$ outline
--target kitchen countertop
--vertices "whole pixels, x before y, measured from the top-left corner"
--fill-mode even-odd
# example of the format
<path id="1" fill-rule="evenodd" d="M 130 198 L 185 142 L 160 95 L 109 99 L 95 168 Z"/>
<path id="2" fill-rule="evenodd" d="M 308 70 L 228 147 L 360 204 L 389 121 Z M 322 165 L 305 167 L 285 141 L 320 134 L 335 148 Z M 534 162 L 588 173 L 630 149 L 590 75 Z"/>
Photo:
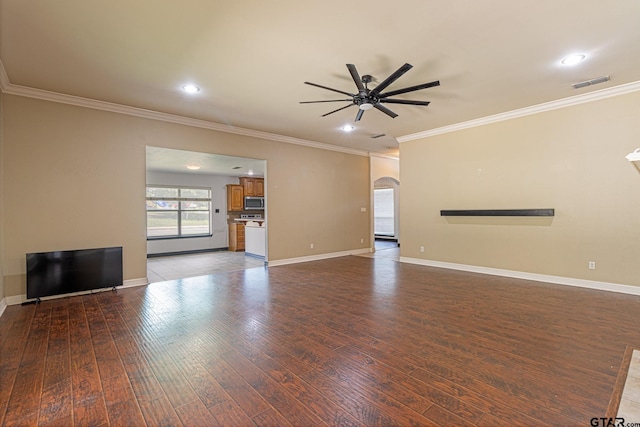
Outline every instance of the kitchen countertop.
<path id="1" fill-rule="evenodd" d="M 234 219 L 235 222 L 243 222 L 248 226 L 254 226 L 259 227 L 263 226 L 263 225 L 265 221 L 264 219 Z M 254 222 L 258 224 L 247 224 L 251 222 Z"/>

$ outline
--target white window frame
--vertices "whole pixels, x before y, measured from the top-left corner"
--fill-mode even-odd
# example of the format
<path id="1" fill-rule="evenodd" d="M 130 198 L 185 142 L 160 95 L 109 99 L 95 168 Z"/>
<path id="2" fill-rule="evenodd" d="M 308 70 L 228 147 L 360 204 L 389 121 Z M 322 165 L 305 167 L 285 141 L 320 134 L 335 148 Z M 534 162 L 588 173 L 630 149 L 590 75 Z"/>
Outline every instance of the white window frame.
<path id="1" fill-rule="evenodd" d="M 212 199 L 212 193 L 211 188 L 205 187 L 166 185 L 147 185 L 146 188 L 155 188 L 176 189 L 179 195 L 176 197 L 154 197 L 146 196 L 146 201 L 160 201 L 177 202 L 178 209 L 152 209 L 146 208 L 147 216 L 147 226 L 146 228 L 147 240 L 154 240 L 175 239 L 201 237 L 208 237 L 212 236 L 212 219 L 211 215 Z M 153 236 L 149 236 L 148 219 L 148 212 L 177 212 L 177 234 L 172 234 Z M 199 213 L 208 212 L 208 232 L 197 234 L 184 234 L 182 223 L 182 212 L 197 212 Z M 191 210 L 182 208 L 182 202 L 190 202 L 188 201 L 199 202 L 208 202 L 208 210 Z M 193 197 L 180 197 L 181 190 L 204 190 L 208 191 L 208 197 L 203 198 Z"/>

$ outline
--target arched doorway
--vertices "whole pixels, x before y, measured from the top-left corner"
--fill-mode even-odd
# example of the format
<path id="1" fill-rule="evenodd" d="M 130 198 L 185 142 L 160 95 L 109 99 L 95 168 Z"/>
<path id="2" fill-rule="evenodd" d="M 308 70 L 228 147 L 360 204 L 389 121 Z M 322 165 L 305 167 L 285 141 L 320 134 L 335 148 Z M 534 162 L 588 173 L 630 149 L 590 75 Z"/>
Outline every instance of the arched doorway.
<path id="1" fill-rule="evenodd" d="M 374 236 L 376 250 L 384 248 L 399 247 L 400 236 L 399 223 L 399 181 L 391 177 L 385 176 L 374 181 L 373 198 Z"/>

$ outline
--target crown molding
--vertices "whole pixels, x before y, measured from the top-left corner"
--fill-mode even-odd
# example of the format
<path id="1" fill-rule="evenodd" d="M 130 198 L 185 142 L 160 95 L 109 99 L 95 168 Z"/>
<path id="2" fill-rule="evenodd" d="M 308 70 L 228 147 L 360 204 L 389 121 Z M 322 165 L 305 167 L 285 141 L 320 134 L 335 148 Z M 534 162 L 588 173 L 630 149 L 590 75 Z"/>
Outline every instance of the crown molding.
<path id="1" fill-rule="evenodd" d="M 398 137 L 396 138 L 399 143 L 420 139 L 480 126 L 549 111 L 581 104 L 616 96 L 634 92 L 640 90 L 640 81 L 634 82 L 583 94 L 515 110 L 451 125 L 416 133 Z"/>
<path id="2" fill-rule="evenodd" d="M 221 124 L 215 122 L 191 118 L 183 116 L 150 110 L 70 95 L 37 89 L 19 85 L 11 84 L 6 73 L 0 60 L 0 88 L 3 93 L 76 106 L 161 121 L 233 134 L 320 149 L 368 157 L 370 152 L 365 151 L 282 135 Z"/>
<path id="3" fill-rule="evenodd" d="M 329 144 L 277 134 L 226 125 L 214 122 L 118 104 L 37 89 L 19 85 L 11 84 L 3 64 L 0 59 L 0 89 L 3 93 L 94 109 L 200 128 L 273 141 L 362 156 L 369 156 L 386 157 L 385 155 Z M 442 127 L 412 134 L 396 137 L 398 143 L 406 142 L 516 118 L 567 107 L 634 92 L 640 90 L 640 81 L 634 82 L 524 108 Z"/>
<path id="4" fill-rule="evenodd" d="M 369 153 L 369 157 L 374 157 L 386 159 L 395 160 L 399 160 L 399 155 L 394 155 L 386 154 L 371 152 Z"/>

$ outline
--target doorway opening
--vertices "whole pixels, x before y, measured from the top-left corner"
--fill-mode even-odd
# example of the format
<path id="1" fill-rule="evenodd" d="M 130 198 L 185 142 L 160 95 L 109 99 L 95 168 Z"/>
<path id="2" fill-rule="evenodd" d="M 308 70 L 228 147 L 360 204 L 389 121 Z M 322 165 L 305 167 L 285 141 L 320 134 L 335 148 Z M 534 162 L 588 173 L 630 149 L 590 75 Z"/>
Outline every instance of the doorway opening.
<path id="1" fill-rule="evenodd" d="M 147 146 L 146 150 L 147 216 L 147 277 L 150 283 L 264 266 L 267 260 L 266 245 L 267 236 L 266 209 L 266 160 L 239 157 Z M 261 229 L 262 257 L 246 256 L 243 250 L 229 251 L 231 225 L 245 224 L 243 217 L 255 218 Z M 262 198 L 265 202 L 260 210 L 246 207 L 242 195 L 240 208 L 227 206 L 227 186 L 240 187 L 241 179 L 250 178 L 261 183 Z"/>
<path id="2" fill-rule="evenodd" d="M 374 182 L 373 199 L 374 232 L 375 244 L 375 250 L 394 248 L 399 246 L 399 220 L 398 216 L 399 188 L 399 183 L 396 179 L 389 177 L 383 177 L 378 179 Z"/>

